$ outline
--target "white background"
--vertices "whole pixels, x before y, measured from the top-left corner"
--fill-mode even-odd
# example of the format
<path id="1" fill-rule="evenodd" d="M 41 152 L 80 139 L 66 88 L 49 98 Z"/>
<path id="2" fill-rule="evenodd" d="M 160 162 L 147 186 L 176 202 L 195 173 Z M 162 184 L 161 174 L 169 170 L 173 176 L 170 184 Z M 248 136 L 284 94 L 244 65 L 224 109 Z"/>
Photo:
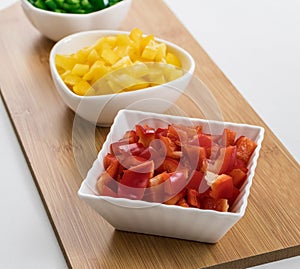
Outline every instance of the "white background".
<path id="1" fill-rule="evenodd" d="M 164 0 L 221 69 L 288 149 L 299 163 L 300 157 L 300 122 L 298 118 L 300 114 L 300 81 L 299 77 L 300 65 L 300 0 L 249 0 L 245 1 L 231 0 Z M 59 247 L 35 186 L 31 175 L 1 100 L 0 102 L 0 175 L 1 179 L 0 198 L 1 225 L 0 230 L 0 268 L 15 269 L 19 268 L 30 269 L 66 269 L 67 265 Z M 295 269 L 300 267 L 300 256 L 289 259 L 256 267 L 256 269 Z M 0 9 L 4 8 L 17 0 L 0 0 Z"/>

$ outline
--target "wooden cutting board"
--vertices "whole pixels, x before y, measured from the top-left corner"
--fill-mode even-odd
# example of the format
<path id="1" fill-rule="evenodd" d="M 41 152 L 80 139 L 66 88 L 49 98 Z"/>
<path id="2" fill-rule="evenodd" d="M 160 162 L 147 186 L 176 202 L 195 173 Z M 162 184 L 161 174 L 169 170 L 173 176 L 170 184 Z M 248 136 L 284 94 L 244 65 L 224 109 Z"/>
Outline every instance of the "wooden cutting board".
<path id="1" fill-rule="evenodd" d="M 0 49 L 1 69 L 0 76 L 1 94 L 12 122 L 48 215 L 69 267 L 78 269 L 87 268 L 217 268 L 243 268 L 293 256 L 300 255 L 300 172 L 299 165 L 220 70 L 161 0 L 134 0 L 130 13 L 121 29 L 130 30 L 134 27 L 139 27 L 146 33 L 152 33 L 156 36 L 174 42 L 189 51 L 196 60 L 197 66 L 195 74 L 208 86 L 218 103 L 226 121 L 241 122 L 263 126 L 266 132 L 245 216 L 216 245 L 147 235 L 116 231 L 76 195 L 83 178 L 74 159 L 73 151 L 86 153 L 80 144 L 72 143 L 72 127 L 74 115 L 65 105 L 56 91 L 50 77 L 48 57 L 54 42 L 48 40 L 32 27 L 17 3 L 0 14 Z M 97 128 L 95 140 L 86 139 L 86 143 L 92 147 L 100 148 L 109 129 Z M 91 164 L 94 155 L 85 157 L 86 163 Z M 192 220 L 187 220 L 187 228 L 192 225 Z M 187 108 L 187 112 L 194 113 Z"/>

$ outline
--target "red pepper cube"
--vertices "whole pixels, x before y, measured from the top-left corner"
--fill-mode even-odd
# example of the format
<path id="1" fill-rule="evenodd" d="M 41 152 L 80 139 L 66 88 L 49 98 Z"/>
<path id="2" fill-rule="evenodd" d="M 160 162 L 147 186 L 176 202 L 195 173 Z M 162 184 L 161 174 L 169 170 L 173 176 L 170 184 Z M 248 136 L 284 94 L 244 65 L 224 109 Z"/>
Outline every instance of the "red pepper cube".
<path id="1" fill-rule="evenodd" d="M 244 161 L 247 165 L 250 159 L 250 158 L 254 151 L 257 146 L 256 142 L 244 136 L 242 136 L 238 138 L 235 144 L 236 144 L 237 148 L 237 158 L 243 161 Z"/>
<path id="2" fill-rule="evenodd" d="M 227 174 L 230 175 L 232 177 L 233 181 L 233 185 L 239 189 L 243 184 L 247 178 L 247 173 L 243 170 L 238 168 L 234 168 Z"/>
<path id="3" fill-rule="evenodd" d="M 146 162 L 141 164 L 130 168 L 130 169 L 124 171 L 118 187 L 118 196 L 121 197 L 132 199 L 137 199 L 141 200 L 143 197 L 145 190 L 145 189 L 148 185 L 150 178 L 152 178 L 154 173 L 154 165 L 153 161 L 148 161 Z"/>
<path id="4" fill-rule="evenodd" d="M 194 189 L 187 189 L 187 202 L 190 206 L 198 208 L 200 208 L 200 203 L 198 198 L 199 192 Z"/>
<path id="5" fill-rule="evenodd" d="M 219 175 L 212 184 L 211 186 L 211 190 L 210 195 L 211 197 L 217 200 L 220 199 L 228 199 L 228 200 L 232 199 L 233 193 L 233 184 L 232 177 L 228 175 L 224 174 L 220 175 Z"/>

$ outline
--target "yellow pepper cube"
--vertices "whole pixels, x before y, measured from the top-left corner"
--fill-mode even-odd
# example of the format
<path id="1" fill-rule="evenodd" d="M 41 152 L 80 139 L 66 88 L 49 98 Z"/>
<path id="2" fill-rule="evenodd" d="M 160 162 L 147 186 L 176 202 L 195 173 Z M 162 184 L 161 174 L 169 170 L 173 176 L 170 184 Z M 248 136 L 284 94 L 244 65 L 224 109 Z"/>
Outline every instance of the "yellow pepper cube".
<path id="1" fill-rule="evenodd" d="M 119 56 L 111 49 L 109 48 L 102 50 L 101 56 L 106 63 L 110 65 L 112 65 L 118 61 L 119 60 Z"/>
<path id="2" fill-rule="evenodd" d="M 71 70 L 66 70 L 65 72 L 61 73 L 60 74 L 61 77 L 64 81 L 65 79 L 65 77 L 70 74 L 71 74 Z"/>
<path id="3" fill-rule="evenodd" d="M 91 81 L 97 80 L 101 77 L 108 73 L 109 69 L 110 68 L 106 67 L 103 61 L 99 61 L 99 60 L 92 65 L 90 69 L 83 77 L 84 80 Z"/>
<path id="4" fill-rule="evenodd" d="M 175 80 L 176 79 L 182 76 L 183 75 L 183 71 L 179 69 L 175 69 L 171 74 L 169 77 L 169 81 Z"/>
<path id="5" fill-rule="evenodd" d="M 116 36 L 117 42 L 117 46 L 130 46 L 133 42 L 127 34 L 119 34 L 117 35 Z"/>
<path id="6" fill-rule="evenodd" d="M 106 36 L 105 38 L 104 36 L 104 40 L 110 47 L 111 48 L 115 47 L 117 42 L 117 37 L 115 36 Z"/>
<path id="7" fill-rule="evenodd" d="M 73 86 L 73 91 L 77 94 L 82 96 L 86 95 L 90 92 L 89 96 L 93 90 L 93 89 L 89 83 L 83 80 L 82 80 L 80 81 Z"/>
<path id="8" fill-rule="evenodd" d="M 76 63 L 82 63 L 82 64 L 86 63 L 87 59 L 88 56 L 91 50 L 91 48 L 87 47 L 85 48 L 84 48 L 80 50 L 76 53 L 72 55 L 75 60 L 78 62 Z"/>
<path id="9" fill-rule="evenodd" d="M 167 48 L 166 44 L 162 43 L 158 44 L 156 46 L 157 51 L 155 59 L 155 61 L 159 62 L 163 60 L 166 56 Z"/>
<path id="10" fill-rule="evenodd" d="M 154 41 L 150 41 L 148 45 L 147 45 L 143 51 L 141 56 L 142 56 L 143 59 L 153 61 L 155 58 L 157 53 L 156 44 Z"/>
<path id="11" fill-rule="evenodd" d="M 182 76 L 183 75 L 183 71 L 177 68 L 173 65 L 169 64 L 168 64 L 164 65 L 164 67 L 163 72 L 165 77 L 167 81 L 171 81 L 176 79 Z"/>
<path id="12" fill-rule="evenodd" d="M 145 77 L 148 82 L 152 84 L 150 85 L 160 85 L 165 83 L 166 81 L 164 75 L 164 66 L 165 65 L 161 66 L 158 64 L 154 64 L 150 69 L 146 77 Z"/>
<path id="13" fill-rule="evenodd" d="M 75 66 L 73 68 L 71 73 L 74 75 L 80 76 L 81 77 L 85 75 L 89 70 L 89 65 L 85 64 L 75 64 Z"/>
<path id="14" fill-rule="evenodd" d="M 146 46 L 151 42 L 149 41 L 154 41 L 154 35 L 152 34 L 150 35 L 148 35 L 142 38 L 141 45 L 140 47 L 141 51 L 142 52 Z"/>
<path id="15" fill-rule="evenodd" d="M 137 77 L 135 78 L 140 78 L 147 75 L 149 71 L 149 70 L 148 66 L 145 63 L 137 61 L 128 69 L 130 75 Z"/>
<path id="16" fill-rule="evenodd" d="M 114 41 L 112 40 L 115 40 L 107 37 L 103 37 L 99 39 L 92 48 L 97 50 L 99 54 L 100 53 L 101 55 L 101 51 L 103 51 L 105 49 L 114 47 L 115 45 L 116 40 Z"/>
<path id="17" fill-rule="evenodd" d="M 95 49 L 92 49 L 87 58 L 87 60 L 89 64 L 93 64 L 95 62 L 100 59 L 100 55 L 98 53 Z"/>
<path id="18" fill-rule="evenodd" d="M 150 86 L 152 86 L 147 82 L 141 81 L 136 84 L 131 86 L 124 89 L 123 91 L 132 91 L 142 89 L 144 89 Z"/>
<path id="19" fill-rule="evenodd" d="M 64 82 L 69 86 L 73 86 L 79 82 L 81 81 L 81 77 L 77 76 L 78 75 L 74 75 L 70 73 L 64 77 Z"/>
<path id="20" fill-rule="evenodd" d="M 130 48 L 129 46 L 117 46 L 112 50 L 121 58 L 126 57 L 124 56 L 128 55 L 128 52 Z"/>
<path id="21" fill-rule="evenodd" d="M 166 62 L 169 64 L 171 64 L 178 67 L 181 67 L 181 63 L 180 61 L 173 53 L 169 52 L 168 52 L 166 56 Z"/>
<path id="22" fill-rule="evenodd" d="M 122 58 L 113 65 L 112 68 L 114 70 L 130 66 L 133 64 L 129 56 L 125 56 Z"/>
<path id="23" fill-rule="evenodd" d="M 62 55 L 58 54 L 55 57 L 55 63 L 57 68 L 61 68 L 65 70 L 72 70 L 72 69 L 77 62 L 75 59 L 70 56 L 66 55 Z"/>
<path id="24" fill-rule="evenodd" d="M 137 42 L 141 41 L 143 33 L 142 30 L 141 30 L 138 28 L 134 28 L 130 33 L 129 38 L 130 36 L 130 39 L 136 42 Z"/>
<path id="25" fill-rule="evenodd" d="M 119 93 L 123 91 L 124 87 L 119 84 L 119 83 L 113 80 L 108 80 L 107 83 L 109 85 L 110 89 L 108 91 L 111 93 Z"/>

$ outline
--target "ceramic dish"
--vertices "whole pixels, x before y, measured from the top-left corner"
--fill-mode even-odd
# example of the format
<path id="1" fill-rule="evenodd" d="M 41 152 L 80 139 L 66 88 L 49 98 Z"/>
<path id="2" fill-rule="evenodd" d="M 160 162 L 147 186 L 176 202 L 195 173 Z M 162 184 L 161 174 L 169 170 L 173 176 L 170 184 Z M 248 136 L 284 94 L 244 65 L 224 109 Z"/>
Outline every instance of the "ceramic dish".
<path id="1" fill-rule="evenodd" d="M 124 0 L 112 6 L 92 13 L 84 14 L 59 13 L 45 10 L 35 7 L 27 0 L 21 0 L 23 10 L 25 14 L 34 27 L 45 36 L 53 41 L 57 41 L 64 37 L 74 33 L 91 30 L 110 29 L 118 29 L 130 9 L 131 4 L 131 0 Z"/>
<path id="2" fill-rule="evenodd" d="M 243 124 L 239 124 L 226 122 L 210 121 L 200 119 L 166 115 L 160 114 L 126 110 L 121 110 L 116 117 L 109 134 L 91 169 L 89 171 L 78 192 L 79 197 L 85 201 L 92 207 L 105 219 L 114 227 L 119 230 L 158 235 L 205 242 L 214 243 L 218 241 L 226 234 L 229 229 L 242 218 L 245 213 L 249 194 L 264 134 L 264 130 L 262 127 Z M 210 210 L 204 210 L 196 208 L 185 208 L 174 205 L 168 205 L 137 200 L 133 200 L 121 198 L 114 198 L 106 196 L 99 196 L 96 186 L 97 179 L 103 171 L 103 159 L 109 150 L 110 144 L 120 139 L 126 130 L 134 129 L 135 124 L 148 124 L 154 128 L 161 127 L 165 127 L 170 123 L 182 124 L 188 126 L 192 124 L 199 124 L 203 126 L 203 130 L 215 134 L 221 134 L 224 128 L 229 128 L 237 133 L 237 137 L 241 135 L 245 135 L 256 142 L 257 146 L 251 157 L 248 167 L 249 170 L 247 179 L 241 188 L 241 192 L 234 204 L 233 203 L 232 212 L 221 212 Z"/>
<path id="3" fill-rule="evenodd" d="M 100 30 L 98 31 L 91 31 L 78 33 L 67 37 L 59 41 L 52 49 L 50 55 L 50 68 L 53 80 L 56 88 L 65 103 L 75 112 L 81 117 L 91 122 L 101 126 L 110 126 L 114 118 L 119 110 L 127 108 L 158 113 L 163 113 L 181 96 L 191 79 L 195 68 L 195 63 L 193 57 L 186 51 L 180 47 L 170 42 L 157 38 L 156 41 L 165 43 L 169 51 L 173 53 L 180 59 L 184 73 L 182 76 L 172 81 L 157 86 L 149 87 L 144 89 L 127 92 L 94 96 L 80 96 L 71 91 L 63 81 L 58 72 L 55 63 L 55 54 L 71 54 L 87 46 L 93 45 L 100 38 L 104 36 L 113 36 L 117 34 L 129 34 L 129 32 L 119 31 L 110 31 Z"/>

